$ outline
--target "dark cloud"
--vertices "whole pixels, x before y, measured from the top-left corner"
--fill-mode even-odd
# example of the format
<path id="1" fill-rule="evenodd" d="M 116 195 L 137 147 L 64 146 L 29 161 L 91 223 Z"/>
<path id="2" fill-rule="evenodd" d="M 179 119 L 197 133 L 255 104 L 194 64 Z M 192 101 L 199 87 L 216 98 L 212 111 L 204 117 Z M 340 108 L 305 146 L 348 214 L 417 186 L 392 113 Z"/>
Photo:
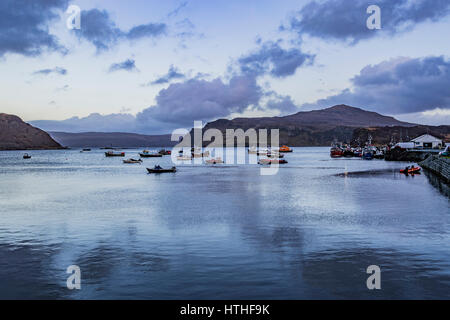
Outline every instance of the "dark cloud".
<path id="1" fill-rule="evenodd" d="M 324 107 L 337 104 L 346 104 L 360 107 L 381 113 L 398 114 L 421 112 L 438 108 L 443 110 L 450 109 L 450 61 L 442 57 L 410 58 L 401 58 L 366 67 L 361 70 L 359 74 L 352 79 L 353 88 L 344 90 L 339 94 L 318 101 L 313 105 Z M 312 105 L 304 105 L 307 107 Z"/>
<path id="2" fill-rule="evenodd" d="M 127 39 L 133 40 L 148 37 L 156 37 L 165 34 L 167 31 L 167 25 L 162 23 L 150 23 L 145 25 L 141 25 L 134 27 L 125 35 Z"/>
<path id="3" fill-rule="evenodd" d="M 266 106 L 266 109 L 271 110 L 279 110 L 281 115 L 285 115 L 294 113 L 298 111 L 299 111 L 299 109 L 297 105 L 295 105 L 295 104 L 290 96 L 278 96 L 274 99 L 270 99 L 267 103 Z"/>
<path id="4" fill-rule="evenodd" d="M 167 25 L 162 23 L 151 23 L 143 25 L 139 25 L 134 27 L 127 32 L 120 29 L 111 18 L 106 10 L 92 9 L 87 11 L 83 10 L 81 13 L 81 30 L 73 29 L 79 38 L 85 39 L 93 44 L 99 52 L 107 50 L 117 44 L 117 42 L 123 39 L 134 40 L 144 38 L 154 38 L 166 33 L 167 29 Z"/>
<path id="5" fill-rule="evenodd" d="M 404 0 L 330 0 L 326 1 L 312 1 L 306 5 L 292 17 L 288 26 L 280 27 L 295 32 L 300 36 L 307 35 L 329 40 L 330 39 L 347 41 L 354 44 L 361 40 L 374 37 L 383 34 L 394 34 L 413 27 L 420 23 L 428 21 L 436 21 L 446 16 L 450 13 L 450 1 L 446 0 L 414 0 L 416 1 Z M 381 10 L 381 18 L 382 30 L 369 30 L 366 25 L 366 21 L 369 16 L 366 11 L 370 5 L 378 5 Z"/>
<path id="6" fill-rule="evenodd" d="M 63 53 L 66 52 L 65 48 L 59 43 L 57 38 L 49 33 L 49 23 L 58 18 L 58 11 L 67 9 L 68 0 L 2 0 L 0 3 L 0 57 L 8 53 L 14 53 L 29 56 L 36 56 L 41 54 L 44 50 L 59 51 Z"/>
<path id="7" fill-rule="evenodd" d="M 146 109 L 137 115 L 137 119 L 142 126 L 151 126 L 157 121 L 168 125 L 172 124 L 183 127 L 193 125 L 194 120 L 201 120 L 206 121 L 221 117 L 225 117 L 235 112 L 241 112 L 253 105 L 257 105 L 263 95 L 262 90 L 257 83 L 255 77 L 243 76 L 234 76 L 227 84 L 218 78 L 210 81 L 195 79 L 191 79 L 181 83 L 176 83 L 172 84 L 166 89 L 161 90 L 156 98 L 156 105 Z"/>
<path id="8" fill-rule="evenodd" d="M 238 63 L 241 71 L 245 74 L 258 75 L 269 74 L 275 77 L 280 78 L 295 74 L 296 70 L 303 65 L 313 63 L 314 59 L 314 55 L 307 54 L 296 48 L 285 49 L 280 46 L 280 42 L 273 42 L 269 41 L 262 44 L 258 50 L 252 53 L 243 56 L 238 59 Z"/>
<path id="9" fill-rule="evenodd" d="M 137 69 L 135 64 L 135 60 L 132 59 L 128 59 L 122 62 L 112 64 L 109 69 L 109 72 L 113 72 L 121 70 L 130 71 L 135 71 L 139 70 Z"/>
<path id="10" fill-rule="evenodd" d="M 167 74 L 164 75 L 158 78 L 150 83 L 152 85 L 165 84 L 177 79 L 184 79 L 185 77 L 186 76 L 177 69 L 177 68 L 172 65 L 171 65 L 167 73 Z"/>
<path id="11" fill-rule="evenodd" d="M 33 75 L 47 75 L 52 74 L 65 75 L 67 74 L 67 70 L 64 68 L 58 67 L 56 67 L 52 69 L 44 69 L 38 70 L 34 72 L 33 71 Z"/>

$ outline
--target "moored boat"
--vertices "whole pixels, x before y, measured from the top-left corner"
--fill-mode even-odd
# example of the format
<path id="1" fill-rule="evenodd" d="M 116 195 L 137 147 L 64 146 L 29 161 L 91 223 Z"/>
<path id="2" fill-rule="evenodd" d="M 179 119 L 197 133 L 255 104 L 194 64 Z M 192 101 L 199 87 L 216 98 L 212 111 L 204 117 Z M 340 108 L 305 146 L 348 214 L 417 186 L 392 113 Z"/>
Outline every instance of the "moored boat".
<path id="1" fill-rule="evenodd" d="M 182 161 L 191 161 L 192 159 L 192 157 L 188 156 L 179 156 L 178 155 L 177 160 Z"/>
<path id="2" fill-rule="evenodd" d="M 171 151 L 169 150 L 162 149 L 158 151 L 159 154 L 164 155 L 171 155 Z"/>
<path id="3" fill-rule="evenodd" d="M 125 155 L 125 153 L 124 152 L 120 152 L 108 151 L 109 152 L 105 152 L 105 156 L 108 157 L 124 157 Z"/>
<path id="4" fill-rule="evenodd" d="M 264 165 L 277 164 L 287 164 L 288 162 L 286 160 L 282 159 L 262 159 L 258 161 L 258 164 Z"/>
<path id="5" fill-rule="evenodd" d="M 219 157 L 215 158 L 209 159 L 205 161 L 208 164 L 223 164 L 224 162 L 221 157 Z"/>
<path id="6" fill-rule="evenodd" d="M 154 153 L 152 153 L 147 150 L 145 150 L 140 153 L 139 152 L 140 157 L 146 158 L 155 157 L 162 157 L 162 154 L 153 152 Z"/>
<path id="7" fill-rule="evenodd" d="M 176 167 L 173 167 L 169 169 L 164 169 L 158 165 L 153 168 L 147 168 L 148 173 L 165 173 L 176 172 Z"/>
<path id="8" fill-rule="evenodd" d="M 141 159 L 137 159 L 129 158 L 131 159 L 123 160 L 123 163 L 128 164 L 133 164 L 140 163 L 138 164 L 142 163 L 142 160 Z"/>
<path id="9" fill-rule="evenodd" d="M 330 156 L 333 158 L 339 158 L 344 156 L 344 153 L 341 148 L 335 146 L 330 149 Z"/>
<path id="10" fill-rule="evenodd" d="M 294 151 L 289 147 L 285 145 L 282 145 L 279 149 L 278 151 L 281 153 L 289 153 Z"/>

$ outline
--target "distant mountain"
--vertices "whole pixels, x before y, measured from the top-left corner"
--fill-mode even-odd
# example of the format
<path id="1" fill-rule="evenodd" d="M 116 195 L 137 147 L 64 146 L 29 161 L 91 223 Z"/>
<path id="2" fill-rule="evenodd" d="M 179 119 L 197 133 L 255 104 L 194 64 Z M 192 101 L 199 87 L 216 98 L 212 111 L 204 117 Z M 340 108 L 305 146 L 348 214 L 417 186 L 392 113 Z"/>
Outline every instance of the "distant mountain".
<path id="1" fill-rule="evenodd" d="M 130 133 L 111 133 L 93 132 L 77 133 L 55 132 L 50 132 L 51 136 L 63 146 L 74 148 L 91 147 L 120 147 L 125 148 L 148 147 L 169 147 L 174 146 L 177 142 L 171 142 L 171 134 L 163 135 L 145 135 Z"/>
<path id="2" fill-rule="evenodd" d="M 44 149 L 60 149 L 63 147 L 51 138 L 49 134 L 24 122 L 18 116 L 0 113 L 0 150 L 21 150 Z"/>
<path id="3" fill-rule="evenodd" d="M 362 109 L 344 105 L 338 105 L 326 109 L 303 112 L 299 112 L 295 114 L 282 117 L 238 118 L 231 120 L 221 119 L 208 123 L 203 130 L 211 128 L 218 129 L 224 133 L 226 129 L 237 129 L 241 128 L 245 131 L 250 128 L 259 129 L 279 129 L 280 137 L 280 143 L 295 146 L 318 146 L 329 145 L 333 140 L 344 141 L 350 141 L 353 136 L 353 131 L 358 128 L 394 126 L 411 127 L 416 125 L 414 124 L 400 121 L 392 117 L 382 115 L 375 112 L 366 111 Z"/>
<path id="4" fill-rule="evenodd" d="M 93 113 L 88 116 L 83 118 L 75 117 L 63 120 L 39 120 L 29 121 L 32 125 L 40 128 L 48 132 L 74 132 L 78 133 L 85 132 L 131 132 L 129 133 L 137 132 L 136 125 L 136 120 L 134 116 L 129 114 L 116 114 L 102 115 L 97 113 Z"/>

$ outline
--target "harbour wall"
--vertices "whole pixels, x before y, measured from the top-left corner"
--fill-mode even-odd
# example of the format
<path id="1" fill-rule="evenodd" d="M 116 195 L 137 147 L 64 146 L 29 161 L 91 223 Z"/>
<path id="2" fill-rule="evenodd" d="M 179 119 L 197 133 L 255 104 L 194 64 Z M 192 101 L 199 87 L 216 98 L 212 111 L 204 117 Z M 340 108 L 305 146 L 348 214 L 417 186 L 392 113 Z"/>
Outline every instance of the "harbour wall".
<path id="1" fill-rule="evenodd" d="M 444 179 L 446 182 L 450 182 L 450 159 L 448 158 L 441 157 L 437 156 L 431 156 L 419 163 L 420 166 L 430 171 Z"/>

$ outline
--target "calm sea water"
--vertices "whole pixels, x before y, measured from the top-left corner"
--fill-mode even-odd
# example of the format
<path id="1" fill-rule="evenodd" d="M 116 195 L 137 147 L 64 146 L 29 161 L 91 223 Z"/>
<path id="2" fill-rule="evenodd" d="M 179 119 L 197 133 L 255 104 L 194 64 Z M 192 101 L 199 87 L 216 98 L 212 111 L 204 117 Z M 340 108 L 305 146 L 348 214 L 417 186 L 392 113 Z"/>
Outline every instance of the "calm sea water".
<path id="1" fill-rule="evenodd" d="M 431 175 L 407 177 L 398 173 L 405 163 L 351 159 L 329 159 L 329 148 L 296 148 L 294 153 L 285 156 L 288 161 L 275 176 L 260 176 L 259 165 L 182 165 L 176 174 L 148 175 L 144 167 L 156 165 L 171 166 L 170 157 L 159 159 L 145 159 L 143 165 L 124 165 L 121 158 L 106 158 L 101 150 L 83 153 L 78 150 L 52 151 L 33 151 L 31 160 L 22 160 L 23 152 L 0 152 L 0 298 L 125 299 L 332 299 L 355 298 L 369 299 L 390 298 L 398 299 L 439 298 L 450 299 L 450 188 Z M 381 290 L 368 290 L 366 269 L 370 264 L 381 267 Z M 77 264 L 81 269 L 81 290 L 68 290 L 66 267 Z M 137 150 L 125 150 L 128 156 L 137 156 Z"/>

